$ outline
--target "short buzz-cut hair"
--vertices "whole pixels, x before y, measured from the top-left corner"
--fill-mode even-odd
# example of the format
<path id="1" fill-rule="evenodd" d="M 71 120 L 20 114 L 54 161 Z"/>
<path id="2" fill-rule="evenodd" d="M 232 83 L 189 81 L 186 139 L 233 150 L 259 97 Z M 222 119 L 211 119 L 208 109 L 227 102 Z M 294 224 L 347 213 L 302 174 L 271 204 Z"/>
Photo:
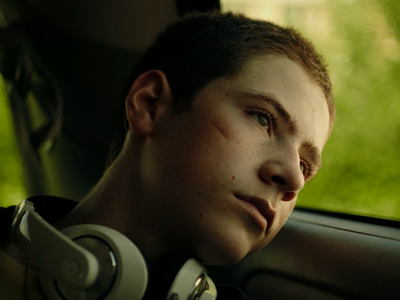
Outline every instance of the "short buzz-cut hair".
<path id="1" fill-rule="evenodd" d="M 333 100 L 332 87 L 327 70 L 322 58 L 315 49 L 314 45 L 293 28 L 280 26 L 267 21 L 251 19 L 241 14 L 213 12 L 206 13 L 194 13 L 186 15 L 179 21 L 168 26 L 165 31 L 161 33 L 143 55 L 136 65 L 129 81 L 129 87 L 139 75 L 149 70 L 155 69 L 160 70 L 165 74 L 171 89 L 173 100 L 173 108 L 178 112 L 184 112 L 190 110 L 192 100 L 209 82 L 221 77 L 229 77 L 238 73 L 250 58 L 263 55 L 274 55 L 283 56 L 301 65 L 318 86 L 323 90 L 328 106 L 330 117 L 330 127 L 332 127 L 335 117 L 335 105 Z M 120 138 L 115 144 L 111 154 L 111 160 L 115 159 L 122 147 L 123 141 L 128 127 L 125 119 L 125 125 L 119 134 Z"/>

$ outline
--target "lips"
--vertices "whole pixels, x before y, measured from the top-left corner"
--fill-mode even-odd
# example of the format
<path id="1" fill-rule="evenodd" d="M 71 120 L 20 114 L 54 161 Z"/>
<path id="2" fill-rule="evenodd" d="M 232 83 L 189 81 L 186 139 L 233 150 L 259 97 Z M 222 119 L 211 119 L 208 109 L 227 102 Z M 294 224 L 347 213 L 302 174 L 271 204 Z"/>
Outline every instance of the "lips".
<path id="1" fill-rule="evenodd" d="M 262 216 L 266 219 L 267 223 L 267 229 L 271 227 L 274 218 L 275 212 L 271 209 L 267 200 L 259 197 L 245 195 L 236 193 L 234 196 L 240 200 L 247 202 L 255 206 Z"/>

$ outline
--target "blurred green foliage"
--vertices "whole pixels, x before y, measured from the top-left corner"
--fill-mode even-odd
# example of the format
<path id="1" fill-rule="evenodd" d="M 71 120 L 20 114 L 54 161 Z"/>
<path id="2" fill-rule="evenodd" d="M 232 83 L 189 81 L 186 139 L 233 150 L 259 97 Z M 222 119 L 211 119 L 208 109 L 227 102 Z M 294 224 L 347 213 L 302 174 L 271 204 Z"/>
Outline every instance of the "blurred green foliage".
<path id="1" fill-rule="evenodd" d="M 0 206 L 9 206 L 20 202 L 25 198 L 25 193 L 22 182 L 22 169 L 19 155 L 16 142 L 15 134 L 13 128 L 11 114 L 6 95 L 5 83 L 0 75 L 0 152 Z"/>
<path id="2" fill-rule="evenodd" d="M 287 17 L 290 23 L 297 27 L 312 39 L 326 58 L 331 74 L 337 108 L 337 117 L 334 130 L 324 150 L 323 157 L 323 166 L 318 176 L 306 185 L 298 200 L 298 206 L 375 216 L 396 219 L 400 219 L 400 51 L 400 2 L 396 0 L 336 0 L 322 2 L 320 11 L 327 19 L 328 26 L 313 26 L 315 31 L 308 31 L 301 10 L 288 9 Z M 5 100 L 3 81 L 0 81 L 0 135 L 1 139 L 0 176 L 0 206 L 18 202 L 25 196 L 21 185 L 22 175 L 9 115 L 9 109 Z"/>
<path id="3" fill-rule="evenodd" d="M 331 72 L 337 109 L 337 118 L 333 133 L 325 148 L 323 156 L 324 164 L 318 175 L 301 194 L 297 205 L 301 206 L 391 218 L 400 219 L 400 55 L 400 6 L 397 0 L 361 0 L 357 1 L 342 1 L 328 2 L 332 28 L 332 32 L 319 42 L 320 47 L 326 58 Z"/>

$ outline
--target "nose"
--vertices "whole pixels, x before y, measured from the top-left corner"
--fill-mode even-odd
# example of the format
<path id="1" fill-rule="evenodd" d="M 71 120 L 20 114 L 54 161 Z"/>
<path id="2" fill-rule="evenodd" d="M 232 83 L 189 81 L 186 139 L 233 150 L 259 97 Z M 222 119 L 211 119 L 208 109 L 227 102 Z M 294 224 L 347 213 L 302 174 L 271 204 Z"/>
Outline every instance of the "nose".
<path id="1" fill-rule="evenodd" d="M 295 198 L 298 193 L 304 186 L 304 177 L 300 167 L 300 160 L 297 152 L 290 153 L 286 152 L 279 152 L 275 157 L 271 157 L 262 164 L 259 170 L 259 178 L 268 185 L 273 186 L 279 190 L 283 195 L 281 200 L 289 201 Z"/>

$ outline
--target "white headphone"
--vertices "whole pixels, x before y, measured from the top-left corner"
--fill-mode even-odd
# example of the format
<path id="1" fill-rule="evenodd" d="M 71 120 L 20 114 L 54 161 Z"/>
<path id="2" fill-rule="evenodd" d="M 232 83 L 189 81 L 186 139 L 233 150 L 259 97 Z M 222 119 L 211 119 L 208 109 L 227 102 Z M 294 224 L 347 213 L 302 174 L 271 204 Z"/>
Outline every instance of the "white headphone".
<path id="1" fill-rule="evenodd" d="M 14 214 L 12 227 L 10 235 L 17 247 L 34 263 L 38 266 L 42 288 L 50 300 L 100 300 L 121 299 L 138 300 L 143 298 L 148 284 L 148 272 L 146 262 L 140 251 L 135 244 L 122 234 L 110 228 L 98 225 L 79 225 L 67 228 L 61 232 L 55 229 L 42 218 L 35 210 L 32 202 L 24 199 Z M 216 286 L 207 275 L 206 269 L 195 259 L 189 259 L 178 272 L 166 296 L 165 300 L 215 300 L 217 296 Z"/>

